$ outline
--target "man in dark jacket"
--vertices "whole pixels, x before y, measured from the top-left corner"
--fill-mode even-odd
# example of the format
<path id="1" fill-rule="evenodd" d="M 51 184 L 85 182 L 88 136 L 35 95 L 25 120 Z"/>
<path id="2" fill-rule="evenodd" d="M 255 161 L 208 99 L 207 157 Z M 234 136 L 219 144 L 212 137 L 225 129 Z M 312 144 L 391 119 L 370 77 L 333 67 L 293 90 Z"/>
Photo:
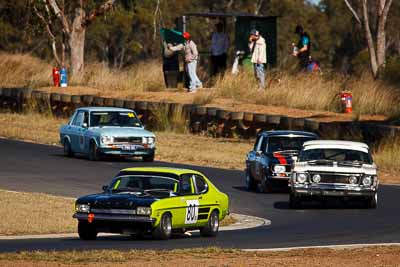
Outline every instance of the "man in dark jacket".
<path id="1" fill-rule="evenodd" d="M 293 52 L 293 56 L 296 56 L 299 60 L 300 67 L 302 70 L 306 70 L 308 65 L 310 55 L 311 45 L 311 41 L 309 35 L 306 33 L 301 25 L 298 25 L 295 30 L 295 34 L 298 34 L 300 38 L 299 39 L 298 43 Z"/>

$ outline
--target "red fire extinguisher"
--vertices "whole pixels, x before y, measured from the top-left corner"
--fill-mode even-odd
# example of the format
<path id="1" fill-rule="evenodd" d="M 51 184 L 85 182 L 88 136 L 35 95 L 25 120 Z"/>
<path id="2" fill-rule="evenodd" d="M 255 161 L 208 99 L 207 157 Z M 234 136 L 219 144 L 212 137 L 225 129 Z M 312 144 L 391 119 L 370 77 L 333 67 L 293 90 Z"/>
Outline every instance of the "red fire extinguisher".
<path id="1" fill-rule="evenodd" d="M 342 109 L 344 113 L 352 113 L 352 93 L 349 91 L 344 91 L 340 93 L 340 94 Z"/>
<path id="2" fill-rule="evenodd" d="M 56 67 L 54 67 L 52 71 L 53 77 L 53 83 L 55 87 L 59 87 L 60 83 L 60 72 L 58 68 Z"/>

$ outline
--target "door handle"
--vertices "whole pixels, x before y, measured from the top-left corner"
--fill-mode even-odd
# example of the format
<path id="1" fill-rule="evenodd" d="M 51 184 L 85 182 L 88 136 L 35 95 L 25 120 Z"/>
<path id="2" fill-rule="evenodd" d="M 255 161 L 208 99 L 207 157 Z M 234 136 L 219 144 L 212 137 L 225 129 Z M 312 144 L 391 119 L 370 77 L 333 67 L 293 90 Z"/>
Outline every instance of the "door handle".
<path id="1" fill-rule="evenodd" d="M 200 200 L 204 197 L 200 196 L 199 199 Z"/>

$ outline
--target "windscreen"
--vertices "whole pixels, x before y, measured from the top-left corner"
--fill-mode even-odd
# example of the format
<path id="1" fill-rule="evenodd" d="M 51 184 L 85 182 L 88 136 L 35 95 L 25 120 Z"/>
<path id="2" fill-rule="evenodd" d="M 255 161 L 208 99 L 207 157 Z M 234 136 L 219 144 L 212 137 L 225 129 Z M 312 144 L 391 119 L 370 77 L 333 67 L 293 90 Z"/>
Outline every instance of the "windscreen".
<path id="1" fill-rule="evenodd" d="M 137 117 L 135 113 L 131 112 L 119 112 L 112 111 L 108 112 L 91 112 L 90 115 L 90 126 L 93 127 L 111 126 L 128 127 L 142 127 L 142 125 L 140 121 Z"/>
<path id="2" fill-rule="evenodd" d="M 140 192 L 161 191 L 169 191 L 176 192 L 178 185 L 178 180 L 173 178 L 157 176 L 135 175 L 128 175 L 126 176 L 122 176 L 117 178 L 112 185 L 112 191 L 115 192 L 129 191 L 130 192 Z"/>
<path id="3" fill-rule="evenodd" d="M 367 153 L 360 151 L 356 150 L 344 149 L 310 149 L 302 152 L 300 156 L 301 161 L 324 161 L 344 162 L 358 162 L 362 163 L 371 164 L 372 162 L 371 156 Z"/>
<path id="4" fill-rule="evenodd" d="M 309 137 L 297 137 L 277 136 L 271 136 L 270 138 L 269 136 L 268 148 L 268 152 L 271 153 L 281 151 L 294 151 L 292 150 L 298 151 L 301 149 L 304 142 L 312 140 L 315 140 L 315 138 Z"/>

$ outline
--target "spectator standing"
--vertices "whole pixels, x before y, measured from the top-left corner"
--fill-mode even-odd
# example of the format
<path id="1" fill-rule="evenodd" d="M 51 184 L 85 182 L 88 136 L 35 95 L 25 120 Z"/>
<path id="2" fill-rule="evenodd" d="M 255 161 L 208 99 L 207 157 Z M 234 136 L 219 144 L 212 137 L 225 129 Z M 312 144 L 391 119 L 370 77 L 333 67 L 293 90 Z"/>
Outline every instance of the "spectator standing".
<path id="1" fill-rule="evenodd" d="M 169 46 L 170 51 L 177 51 L 184 50 L 185 52 L 185 56 L 186 70 L 189 76 L 190 80 L 189 88 L 189 92 L 196 92 L 198 88 L 202 88 L 202 83 L 198 77 L 197 74 L 197 63 L 199 55 L 198 52 L 197 47 L 194 41 L 192 40 L 191 39 L 191 35 L 187 32 L 183 32 L 183 36 L 185 40 L 185 44 L 183 46 L 182 44 L 175 46 Z"/>
<path id="2" fill-rule="evenodd" d="M 297 49 L 293 49 L 293 56 L 296 56 L 299 60 L 300 69 L 305 71 L 306 70 L 309 63 L 311 44 L 310 36 L 306 33 L 301 25 L 298 25 L 295 29 L 295 34 L 299 34 L 299 40 L 297 45 Z"/>
<path id="3" fill-rule="evenodd" d="M 259 89 L 264 89 L 265 87 L 265 64 L 267 63 L 266 46 L 266 42 L 264 38 L 260 35 L 259 31 L 258 31 L 254 29 L 250 32 L 249 44 L 249 48 L 251 53 L 251 61 L 253 64 L 255 76 L 259 83 Z"/>
<path id="4" fill-rule="evenodd" d="M 229 47 L 229 39 L 228 35 L 224 31 L 224 25 L 221 21 L 215 25 L 217 30 L 212 34 L 210 51 L 211 55 L 211 76 L 215 76 L 219 73 L 224 73 L 227 65 L 227 55 Z"/>

